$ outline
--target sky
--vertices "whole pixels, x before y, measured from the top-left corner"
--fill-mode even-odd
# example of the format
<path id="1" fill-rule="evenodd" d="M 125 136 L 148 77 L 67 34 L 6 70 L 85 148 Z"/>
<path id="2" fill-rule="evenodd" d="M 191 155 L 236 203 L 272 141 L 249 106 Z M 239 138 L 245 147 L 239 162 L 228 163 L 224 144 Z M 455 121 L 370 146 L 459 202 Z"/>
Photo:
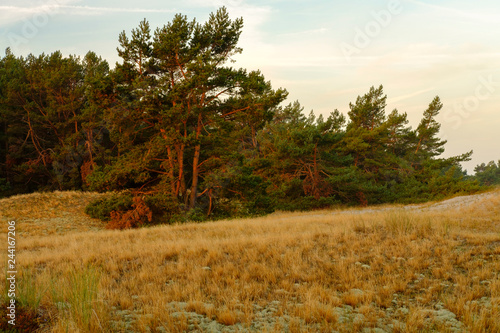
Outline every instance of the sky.
<path id="1" fill-rule="evenodd" d="M 146 17 L 153 30 L 168 23 L 177 12 L 204 23 L 210 14 L 225 5 L 231 18 L 243 17 L 244 26 L 239 45 L 244 52 L 236 57 L 234 66 L 254 70 L 260 70 L 275 88 L 284 87 L 290 93 L 286 103 L 298 100 L 304 108 L 304 112 L 327 115 L 335 109 L 347 115 L 350 102 L 355 102 L 357 96 L 366 94 L 372 86 L 383 85 L 387 99 L 386 114 L 394 109 L 407 113 L 412 128 L 416 128 L 426 108 L 435 96 L 439 96 L 444 106 L 437 120 L 441 125 L 440 137 L 448 141 L 443 157 L 455 156 L 473 150 L 472 160 L 462 164 L 470 175 L 477 164 L 500 160 L 500 3 L 496 0 L 467 1 L 457 0 L 428 1 L 422 0 L 354 0 L 349 1 L 327 0 L 270 0 L 266 1 L 236 0 L 131 1 L 125 0 L 98 1 L 94 0 L 1 0 L 0 6 L 0 53 L 9 46 L 16 56 L 47 54 L 59 50 L 66 56 L 71 54 L 83 56 L 89 51 L 93 51 L 108 61 L 112 67 L 120 59 L 117 54 L 119 32 L 125 31 L 128 35 Z"/>

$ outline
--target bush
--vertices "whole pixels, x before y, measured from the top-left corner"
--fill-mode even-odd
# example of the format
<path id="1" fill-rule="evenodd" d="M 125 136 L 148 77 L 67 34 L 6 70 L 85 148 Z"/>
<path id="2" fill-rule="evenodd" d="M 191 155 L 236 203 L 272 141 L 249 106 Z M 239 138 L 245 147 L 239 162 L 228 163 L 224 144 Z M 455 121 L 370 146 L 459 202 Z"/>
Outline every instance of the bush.
<path id="1" fill-rule="evenodd" d="M 126 211 L 131 209 L 133 204 L 133 196 L 129 192 L 124 194 L 114 194 L 108 197 L 98 199 L 90 203 L 85 209 L 85 213 L 94 218 L 100 219 L 104 221 L 110 221 L 111 217 L 111 212 L 116 211 L 114 212 Z"/>
<path id="2" fill-rule="evenodd" d="M 111 211 L 111 219 L 106 227 L 109 229 L 127 229 L 139 227 L 143 225 L 144 223 L 151 222 L 153 214 L 150 208 L 147 206 L 142 197 L 135 196 L 133 199 L 132 209 L 125 211 Z"/>
<path id="3" fill-rule="evenodd" d="M 146 204 L 151 210 L 153 214 L 153 223 L 170 223 L 175 220 L 177 215 L 181 213 L 182 207 L 178 200 L 174 197 L 170 195 L 161 193 L 157 193 L 155 194 L 146 196 L 144 200 Z"/>
<path id="4" fill-rule="evenodd" d="M 5 197 L 7 197 L 10 193 L 12 189 L 12 188 L 9 182 L 4 178 L 0 178 L 0 198 Z"/>
<path id="5" fill-rule="evenodd" d="M 27 332 L 35 332 L 39 331 L 44 325 L 48 325 L 50 319 L 44 310 L 45 309 L 35 309 L 27 306 L 21 305 L 16 304 L 15 323 L 15 327 L 7 322 L 11 319 L 6 315 L 9 313 L 7 307 L 9 304 L 0 302 L 0 332 L 8 333 Z"/>
<path id="6" fill-rule="evenodd" d="M 134 228 L 146 224 L 170 223 L 178 221 L 179 217 L 182 213 L 182 207 L 178 200 L 170 195 L 161 193 L 139 196 L 133 196 L 133 193 L 129 193 L 114 194 L 96 200 L 90 203 L 85 209 L 85 213 L 94 218 L 109 222 L 107 227 L 111 229 L 119 229 Z"/>
<path id="7" fill-rule="evenodd" d="M 496 161 L 491 161 L 487 164 L 483 163 L 475 167 L 474 172 L 475 170 L 475 177 L 481 185 L 486 186 L 496 185 L 500 184 L 500 159 L 497 166 Z"/>

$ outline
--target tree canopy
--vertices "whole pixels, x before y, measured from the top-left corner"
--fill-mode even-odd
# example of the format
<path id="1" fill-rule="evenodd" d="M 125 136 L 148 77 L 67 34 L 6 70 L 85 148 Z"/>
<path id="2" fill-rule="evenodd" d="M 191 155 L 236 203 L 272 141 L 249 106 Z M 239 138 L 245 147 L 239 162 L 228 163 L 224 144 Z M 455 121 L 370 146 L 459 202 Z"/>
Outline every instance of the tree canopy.
<path id="1" fill-rule="evenodd" d="M 285 89 L 274 89 L 261 72 L 233 67 L 233 56 L 241 52 L 238 42 L 243 26 L 242 18 L 232 20 L 223 6 L 203 24 L 179 14 L 168 23 L 152 32 L 148 20 L 143 20 L 130 34 L 120 33 L 117 51 L 121 61 L 111 70 L 107 62 L 91 51 L 82 59 L 75 56 L 65 57 L 59 52 L 37 56 L 17 57 L 8 49 L 0 64 L 0 194 L 5 195 L 35 191 L 76 189 L 121 192 L 88 206 L 89 214 L 109 220 L 113 227 L 131 227 L 146 223 L 204 219 L 264 214 L 277 209 L 294 210 L 326 207 L 336 204 L 371 204 L 389 202 L 413 202 L 439 198 L 458 192 L 477 190 L 479 185 L 462 171 L 460 162 L 470 159 L 472 152 L 449 158 L 441 158 L 446 141 L 439 139 L 440 124 L 435 120 L 443 105 L 438 97 L 431 101 L 416 129 L 408 126 L 407 114 L 394 110 L 386 112 L 386 97 L 382 86 L 374 87 L 351 103 L 346 116 L 336 109 L 326 117 L 312 113 L 307 116 L 299 102 L 282 105 L 288 95 Z M 493 184 L 498 167 L 489 164 L 480 166 L 483 184 Z"/>

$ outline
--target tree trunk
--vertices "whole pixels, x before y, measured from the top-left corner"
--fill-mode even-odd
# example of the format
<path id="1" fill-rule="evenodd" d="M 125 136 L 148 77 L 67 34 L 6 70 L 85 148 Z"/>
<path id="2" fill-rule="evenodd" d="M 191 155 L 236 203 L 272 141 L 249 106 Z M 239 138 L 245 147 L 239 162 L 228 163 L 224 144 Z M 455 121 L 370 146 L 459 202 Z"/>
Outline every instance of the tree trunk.
<path id="1" fill-rule="evenodd" d="M 190 196 L 190 201 L 189 208 L 192 209 L 195 207 L 197 195 L 198 177 L 199 168 L 198 168 L 200 152 L 200 144 L 196 145 L 195 150 L 193 161 L 193 177 Z"/>
<path id="2" fill-rule="evenodd" d="M 177 184 L 177 191 L 176 189 L 177 194 L 180 192 L 183 199 L 185 205 L 187 205 L 189 199 L 188 197 L 186 185 L 185 181 L 184 168 L 184 153 L 186 144 L 185 143 L 188 137 L 186 121 L 183 121 L 183 129 L 180 127 L 177 128 L 177 130 L 183 137 L 183 143 L 177 145 L 176 147 L 178 158 L 178 162 L 179 174 Z"/>
<path id="3" fill-rule="evenodd" d="M 170 146 L 167 146 L 167 150 L 169 163 L 169 169 L 168 171 L 170 180 L 169 178 L 169 180 L 171 184 L 171 191 L 172 195 L 176 196 L 178 195 L 178 191 L 176 189 L 176 185 L 174 179 L 175 178 L 174 173 L 174 157 Z"/>
<path id="4" fill-rule="evenodd" d="M 193 177 L 190 196 L 190 201 L 189 208 L 192 209 L 195 207 L 197 196 L 197 191 L 199 172 L 199 163 L 201 146 L 199 142 L 195 147 L 195 150 L 193 160 L 193 173 L 192 177 Z M 196 133 L 196 140 L 199 140 L 202 128 L 202 117 L 201 112 L 198 116 L 198 121 Z"/>
<path id="5" fill-rule="evenodd" d="M 177 188 L 176 192 L 179 193 L 179 190 L 182 195 L 184 199 L 184 202 L 187 203 L 187 195 L 184 172 L 184 154 L 185 144 L 181 144 L 179 150 L 178 156 L 178 160 L 179 176 L 177 184 Z"/>

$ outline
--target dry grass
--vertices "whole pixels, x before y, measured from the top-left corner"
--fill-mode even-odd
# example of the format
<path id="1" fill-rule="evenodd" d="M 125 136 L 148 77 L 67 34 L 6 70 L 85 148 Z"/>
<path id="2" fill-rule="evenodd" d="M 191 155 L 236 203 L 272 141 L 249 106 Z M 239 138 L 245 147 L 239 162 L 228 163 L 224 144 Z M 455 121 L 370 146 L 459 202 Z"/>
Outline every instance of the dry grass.
<path id="1" fill-rule="evenodd" d="M 329 332 L 333 330 L 344 332 L 360 332 L 375 328 L 390 332 L 500 332 L 500 190 L 466 201 L 455 200 L 450 204 L 415 206 L 410 209 L 389 207 L 342 211 L 319 211 L 308 213 L 277 213 L 262 218 L 167 226 L 121 231 L 103 230 L 97 221 L 83 217 L 82 208 L 93 194 L 63 193 L 34 195 L 40 204 L 33 208 L 26 207 L 27 196 L 0 200 L 2 220 L 15 218 L 20 231 L 17 248 L 21 284 L 25 275 L 36 290 L 30 292 L 51 319 L 44 330 L 54 332 L 89 332 L 98 331 L 169 332 L 223 330 L 233 332 Z M 64 219 L 70 216 L 74 219 L 59 234 L 50 219 Z"/>
<path id="2" fill-rule="evenodd" d="M 49 193 L 35 193 L 27 195 L 19 195 L 0 200 L 0 217 L 2 221 L 9 220 L 15 220 L 17 223 L 17 233 L 26 237 L 37 236 L 46 236 L 58 234 L 65 234 L 73 232 L 82 232 L 94 230 L 100 230 L 104 228 L 104 224 L 99 220 L 91 218 L 83 212 L 85 207 L 92 201 L 106 194 L 83 192 L 63 192 L 57 191 Z M 5 232 L 4 228 L 1 232 Z"/>

